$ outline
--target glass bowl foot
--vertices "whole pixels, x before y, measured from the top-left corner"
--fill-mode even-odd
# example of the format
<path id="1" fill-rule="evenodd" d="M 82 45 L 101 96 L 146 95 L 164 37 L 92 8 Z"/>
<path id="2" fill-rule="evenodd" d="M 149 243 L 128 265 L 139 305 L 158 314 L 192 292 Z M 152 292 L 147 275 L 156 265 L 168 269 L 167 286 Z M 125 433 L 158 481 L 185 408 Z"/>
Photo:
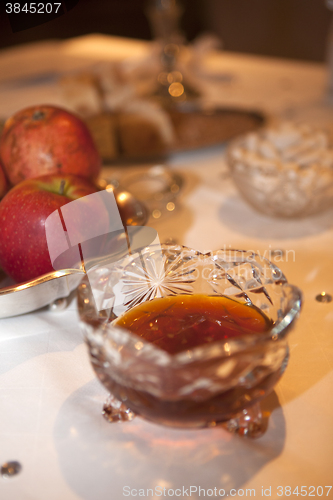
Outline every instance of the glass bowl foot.
<path id="1" fill-rule="evenodd" d="M 243 410 L 233 418 L 225 423 L 221 425 L 231 433 L 235 433 L 241 436 L 254 439 L 262 436 L 265 432 L 267 428 L 267 419 L 263 417 L 261 408 L 259 403 L 257 403 L 252 406 Z"/>
<path id="2" fill-rule="evenodd" d="M 114 397 L 113 395 L 109 394 L 103 406 L 102 414 L 105 419 L 110 423 L 131 421 L 136 417 L 135 413 L 131 410 L 123 403 Z"/>

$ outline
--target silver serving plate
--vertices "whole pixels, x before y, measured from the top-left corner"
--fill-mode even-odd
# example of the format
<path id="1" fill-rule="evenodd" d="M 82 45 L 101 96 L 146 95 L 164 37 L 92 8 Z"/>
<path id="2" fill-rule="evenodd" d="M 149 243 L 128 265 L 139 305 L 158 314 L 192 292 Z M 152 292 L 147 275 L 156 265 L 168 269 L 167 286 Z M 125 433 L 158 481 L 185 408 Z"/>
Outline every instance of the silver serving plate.
<path id="1" fill-rule="evenodd" d="M 77 287 L 85 274 L 83 270 L 79 269 L 63 269 L 63 270 L 51 272 L 24 283 L 16 284 L 11 284 L 9 279 L 6 275 L 0 276 L 0 318 L 10 317 L 25 314 L 55 303 L 60 299 L 68 297 Z M 127 226 L 144 226 L 147 222 L 149 215 L 145 206 L 129 193 L 129 192 L 122 190 L 115 190 L 115 194 L 124 225 Z"/>
<path id="2" fill-rule="evenodd" d="M 83 271 L 74 269 L 64 269 L 66 270 L 56 271 L 46 274 L 35 279 L 24 283 L 11 285 L 4 288 L 0 289 L 0 318 L 4 318 L 28 313 L 51 304 L 61 298 L 68 297 L 73 290 L 76 289 L 85 273 Z"/>

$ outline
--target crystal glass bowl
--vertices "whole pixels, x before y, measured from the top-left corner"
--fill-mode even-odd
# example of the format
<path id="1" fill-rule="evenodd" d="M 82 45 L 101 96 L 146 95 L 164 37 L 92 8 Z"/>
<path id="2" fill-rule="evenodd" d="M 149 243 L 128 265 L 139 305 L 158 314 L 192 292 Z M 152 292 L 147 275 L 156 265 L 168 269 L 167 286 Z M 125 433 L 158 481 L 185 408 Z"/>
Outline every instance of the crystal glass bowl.
<path id="1" fill-rule="evenodd" d="M 183 179 L 179 174 L 162 165 L 156 165 L 145 167 L 136 167 L 129 172 L 122 175 L 119 180 L 120 186 L 124 187 L 147 207 L 153 220 L 159 219 L 175 211 L 177 204 L 177 199 L 181 191 L 183 184 Z"/>
<path id="2" fill-rule="evenodd" d="M 255 134 L 249 134 L 233 142 L 229 147 L 227 153 L 227 160 L 234 183 L 245 200 L 257 210 L 267 215 L 288 218 L 298 218 L 314 215 L 333 207 L 333 151 L 325 144 L 326 140 L 323 133 L 310 131 L 302 138 L 302 127 L 284 125 L 275 131 L 264 130 Z M 276 143 L 268 140 L 272 136 Z"/>
<path id="3" fill-rule="evenodd" d="M 250 251 L 224 250 L 203 254 L 190 248 L 173 245 L 147 247 L 106 267 L 94 269 L 78 288 L 78 304 L 81 328 L 84 334 L 93 367 L 99 379 L 112 395 L 111 407 L 105 409 L 111 420 L 127 419 L 130 411 L 151 421 L 169 426 L 191 428 L 213 426 L 224 422 L 228 429 L 252 436 L 260 435 L 263 428 L 259 401 L 271 392 L 287 366 L 288 356 L 287 336 L 301 308 L 301 294 L 298 288 L 289 284 L 283 274 L 274 264 Z M 272 321 L 273 327 L 263 335 L 249 334 L 210 343 L 171 355 L 140 337 L 113 324 L 113 320 L 136 305 L 156 298 L 181 294 L 189 295 L 198 293 L 212 296 L 221 295 L 259 309 Z M 95 299 L 96 295 L 104 306 L 102 310 L 97 311 Z"/>

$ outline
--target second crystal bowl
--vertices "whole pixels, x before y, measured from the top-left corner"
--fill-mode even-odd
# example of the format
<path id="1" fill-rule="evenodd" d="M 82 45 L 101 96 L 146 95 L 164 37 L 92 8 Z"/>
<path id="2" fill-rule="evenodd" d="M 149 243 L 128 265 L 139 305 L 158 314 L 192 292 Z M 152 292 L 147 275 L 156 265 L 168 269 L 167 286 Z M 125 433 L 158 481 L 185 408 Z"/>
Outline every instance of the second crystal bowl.
<path id="1" fill-rule="evenodd" d="M 317 131 L 305 126 L 298 126 L 287 123 L 271 129 L 264 129 L 257 133 L 249 134 L 237 140 L 231 144 L 227 152 L 227 160 L 234 182 L 245 200 L 257 210 L 268 215 L 287 218 L 298 218 L 314 215 L 333 207 L 333 150 L 329 148 L 328 139 L 323 132 Z"/>

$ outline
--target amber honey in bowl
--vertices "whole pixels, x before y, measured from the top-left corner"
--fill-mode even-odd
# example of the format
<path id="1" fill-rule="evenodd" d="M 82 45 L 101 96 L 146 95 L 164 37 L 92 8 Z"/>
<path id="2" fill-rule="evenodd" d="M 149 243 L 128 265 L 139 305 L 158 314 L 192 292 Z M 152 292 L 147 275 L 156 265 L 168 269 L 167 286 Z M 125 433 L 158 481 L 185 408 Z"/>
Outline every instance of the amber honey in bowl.
<path id="1" fill-rule="evenodd" d="M 153 245 L 134 255 L 130 255 L 111 269 L 98 269 L 90 276 L 91 288 L 86 280 L 78 290 L 80 325 L 84 333 L 93 367 L 99 379 L 113 397 L 104 408 L 104 414 L 113 421 L 122 417 L 119 404 L 145 419 L 168 426 L 188 428 L 209 427 L 219 422 L 227 422 L 231 429 L 244 429 L 250 433 L 255 432 L 261 421 L 259 402 L 271 392 L 286 368 L 288 361 L 287 337 L 300 310 L 301 302 L 300 290 L 287 282 L 281 271 L 276 266 L 250 251 L 233 250 L 227 251 L 221 250 L 206 254 L 182 246 L 164 245 L 160 248 Z M 94 287 L 99 294 L 105 282 L 105 275 L 111 277 L 102 301 L 113 306 L 101 311 L 97 310 L 92 291 Z"/>
<path id="2" fill-rule="evenodd" d="M 132 308 L 115 320 L 112 324 L 126 329 L 138 335 L 147 341 L 164 350 L 170 354 L 174 354 L 206 344 L 249 334 L 262 334 L 268 332 L 273 326 L 272 321 L 268 318 L 255 306 L 238 302 L 225 296 L 211 296 L 200 294 L 184 295 L 167 296 L 142 303 Z"/>
<path id="3" fill-rule="evenodd" d="M 224 363 L 231 359 L 222 354 L 223 348 L 220 355 L 208 361 L 195 360 L 190 362 L 190 366 L 183 366 L 181 372 L 165 371 L 157 369 L 156 373 L 158 381 L 157 390 L 151 391 L 145 383 L 140 383 L 140 389 L 136 384 L 136 375 L 131 371 L 132 382 L 124 385 L 111 376 L 107 381 L 103 376 L 103 382 L 116 397 L 126 402 L 135 413 L 149 420 L 177 427 L 205 427 L 208 422 L 223 422 L 228 420 L 236 413 L 262 399 L 273 387 L 281 374 L 279 369 L 271 371 L 263 368 L 263 374 L 256 381 L 251 375 L 250 383 L 232 382 L 232 378 L 237 379 L 244 375 L 254 353 L 249 351 L 246 360 L 243 353 L 231 361 L 234 365 L 234 374 L 223 374 Z M 260 309 L 252 305 L 238 302 L 225 296 L 209 296 L 200 294 L 168 296 L 154 299 L 135 306 L 114 320 L 112 325 L 128 330 L 172 355 L 184 352 L 200 346 L 204 347 L 215 342 L 228 341 L 249 335 L 261 337 L 268 333 L 273 326 L 273 321 L 263 314 Z M 197 384 L 199 378 L 206 386 Z M 182 378 L 185 372 L 185 386 Z"/>

